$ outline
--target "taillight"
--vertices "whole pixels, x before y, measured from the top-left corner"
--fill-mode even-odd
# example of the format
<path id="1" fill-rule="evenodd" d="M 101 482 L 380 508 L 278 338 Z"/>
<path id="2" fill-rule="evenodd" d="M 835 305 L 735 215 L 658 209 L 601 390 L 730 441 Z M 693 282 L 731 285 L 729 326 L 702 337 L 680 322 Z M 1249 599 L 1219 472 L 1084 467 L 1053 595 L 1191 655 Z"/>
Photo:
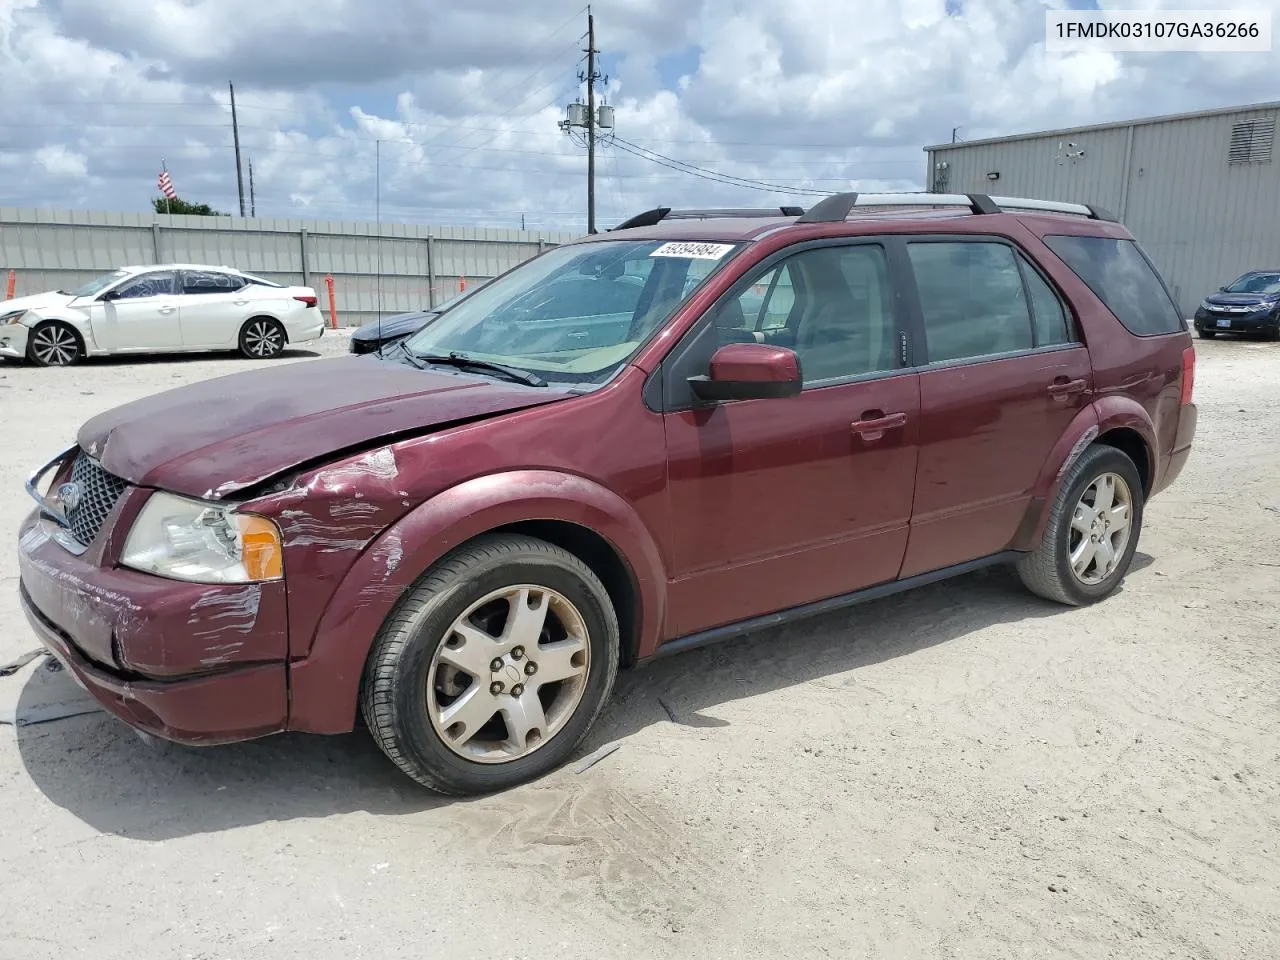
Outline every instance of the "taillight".
<path id="1" fill-rule="evenodd" d="M 318 303 L 318 298 L 314 296 L 304 296 L 300 295 L 293 298 L 309 307 L 316 307 Z"/>
<path id="2" fill-rule="evenodd" d="M 1180 405 L 1185 406 L 1191 403 L 1193 392 L 1195 373 L 1196 354 L 1194 347 L 1186 347 L 1182 356 L 1182 372 Z"/>

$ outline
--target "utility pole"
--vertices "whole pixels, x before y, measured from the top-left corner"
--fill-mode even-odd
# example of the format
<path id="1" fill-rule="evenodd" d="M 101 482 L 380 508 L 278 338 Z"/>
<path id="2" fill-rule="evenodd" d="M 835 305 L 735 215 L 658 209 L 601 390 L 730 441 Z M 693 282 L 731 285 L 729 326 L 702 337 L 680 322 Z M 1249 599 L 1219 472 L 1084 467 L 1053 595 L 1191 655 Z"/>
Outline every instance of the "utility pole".
<path id="1" fill-rule="evenodd" d="M 594 17 L 588 4 L 588 38 L 586 84 L 587 88 L 587 105 L 589 122 L 587 128 L 588 175 L 587 193 L 588 217 L 587 229 L 589 234 L 595 234 L 595 153 L 596 137 L 595 82 L 597 78 L 595 69 L 597 52 L 595 46 Z"/>
<path id="2" fill-rule="evenodd" d="M 250 217 L 256 217 L 256 199 L 254 187 L 254 182 L 252 161 L 251 156 L 248 160 L 249 185 L 250 191 Z"/>
<path id="3" fill-rule="evenodd" d="M 246 213 L 244 187 L 241 162 L 241 154 L 236 107 L 233 83 L 229 83 L 235 157 L 240 216 L 244 217 Z"/>
<path id="4" fill-rule="evenodd" d="M 595 158 L 597 142 L 606 141 L 613 135 L 614 123 L 614 108 L 606 103 L 596 104 L 596 84 L 602 82 L 607 83 L 609 79 L 597 70 L 599 52 L 595 44 L 594 18 L 588 5 L 588 29 L 587 66 L 586 71 L 578 74 L 579 81 L 585 82 L 587 90 L 587 101 L 585 105 L 577 100 L 566 107 L 566 119 L 557 124 L 577 145 L 585 145 L 588 157 L 587 210 L 588 233 L 595 234 Z"/>

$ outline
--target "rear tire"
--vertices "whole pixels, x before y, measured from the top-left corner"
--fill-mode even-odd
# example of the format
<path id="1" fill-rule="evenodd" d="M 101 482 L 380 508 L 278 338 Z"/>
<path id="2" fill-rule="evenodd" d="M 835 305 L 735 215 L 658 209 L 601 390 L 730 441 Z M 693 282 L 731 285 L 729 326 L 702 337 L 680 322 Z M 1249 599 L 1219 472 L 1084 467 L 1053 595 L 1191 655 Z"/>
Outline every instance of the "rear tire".
<path id="1" fill-rule="evenodd" d="M 1116 448 L 1099 443 L 1088 447 L 1066 473 L 1052 507 L 1043 537 L 1037 549 L 1021 557 L 1016 568 L 1025 587 L 1043 598 L 1067 605 L 1082 606 L 1104 599 L 1118 587 L 1130 567 L 1141 530 L 1145 495 L 1139 473 L 1131 458 Z M 1100 502 L 1107 504 L 1101 511 L 1096 508 Z"/>
<path id="2" fill-rule="evenodd" d="M 1209 340 L 1215 339 L 1217 335 L 1217 331 L 1205 330 L 1199 330 L 1198 333 L 1199 338 Z"/>
<path id="3" fill-rule="evenodd" d="M 481 794 L 506 789 L 547 774 L 565 762 L 589 731 L 611 693 L 619 661 L 619 630 L 615 611 L 599 578 L 577 557 L 554 545 L 527 536 L 487 535 L 442 558 L 406 596 L 381 629 L 368 658 L 361 693 L 361 713 L 380 748 L 409 777 L 432 790 L 449 795 Z"/>
<path id="4" fill-rule="evenodd" d="M 48 321 L 32 329 L 29 333 L 26 354 L 29 361 L 38 366 L 69 366 L 79 361 L 85 352 L 79 335 L 71 325 L 57 321 Z"/>
<path id="5" fill-rule="evenodd" d="M 287 335 L 282 325 L 275 319 L 268 317 L 255 317 L 247 321 L 242 328 L 238 342 L 240 352 L 249 359 L 270 359 L 279 355 L 284 349 L 287 342 Z"/>

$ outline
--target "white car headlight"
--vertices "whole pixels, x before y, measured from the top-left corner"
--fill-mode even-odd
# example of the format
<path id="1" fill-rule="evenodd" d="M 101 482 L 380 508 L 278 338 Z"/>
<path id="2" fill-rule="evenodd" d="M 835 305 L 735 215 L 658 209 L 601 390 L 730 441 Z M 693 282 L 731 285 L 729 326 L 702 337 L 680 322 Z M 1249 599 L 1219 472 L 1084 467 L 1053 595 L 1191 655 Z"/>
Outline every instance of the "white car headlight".
<path id="1" fill-rule="evenodd" d="M 281 535 L 275 524 L 265 517 L 239 512 L 233 507 L 156 492 L 150 496 L 131 527 L 121 559 L 123 565 L 160 576 L 199 583 L 248 583 L 282 579 L 283 559 Z"/>
<path id="2" fill-rule="evenodd" d="M 0 326 L 7 325 L 15 325 L 20 323 L 22 318 L 28 312 L 24 309 L 7 312 L 0 316 Z"/>

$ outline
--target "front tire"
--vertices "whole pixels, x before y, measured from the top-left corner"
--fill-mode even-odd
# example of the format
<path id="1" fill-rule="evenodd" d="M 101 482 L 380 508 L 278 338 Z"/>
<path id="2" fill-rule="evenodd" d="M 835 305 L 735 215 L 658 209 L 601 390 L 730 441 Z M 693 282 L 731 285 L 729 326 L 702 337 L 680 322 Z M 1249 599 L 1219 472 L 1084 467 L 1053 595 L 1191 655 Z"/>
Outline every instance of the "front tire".
<path id="1" fill-rule="evenodd" d="M 1075 607 L 1101 601 L 1115 590 L 1126 575 L 1137 546 L 1143 517 L 1144 495 L 1141 478 L 1133 461 L 1119 449 L 1100 443 L 1087 448 L 1065 475 L 1051 510 L 1042 541 L 1036 550 L 1021 557 L 1016 568 L 1025 587 L 1044 598 Z"/>
<path id="2" fill-rule="evenodd" d="M 544 775 L 562 764 L 582 741 L 606 703 L 616 678 L 620 639 L 616 614 L 601 580 L 577 557 L 554 545 L 526 536 L 489 535 L 465 545 L 443 559 L 412 589 L 381 629 L 368 658 L 361 694 L 362 714 L 378 745 L 403 772 L 422 785 L 443 794 L 464 795 L 500 791 Z"/>
<path id="3" fill-rule="evenodd" d="M 246 322 L 241 331 L 239 338 L 239 350 L 248 359 L 270 359 L 279 355 L 284 349 L 287 342 L 287 336 L 283 327 L 277 320 L 267 317 L 256 317 Z"/>
<path id="4" fill-rule="evenodd" d="M 50 321 L 33 328 L 29 334 L 26 353 L 29 361 L 38 366 L 69 366 L 79 361 L 85 352 L 78 333 L 70 325 L 56 321 Z"/>

